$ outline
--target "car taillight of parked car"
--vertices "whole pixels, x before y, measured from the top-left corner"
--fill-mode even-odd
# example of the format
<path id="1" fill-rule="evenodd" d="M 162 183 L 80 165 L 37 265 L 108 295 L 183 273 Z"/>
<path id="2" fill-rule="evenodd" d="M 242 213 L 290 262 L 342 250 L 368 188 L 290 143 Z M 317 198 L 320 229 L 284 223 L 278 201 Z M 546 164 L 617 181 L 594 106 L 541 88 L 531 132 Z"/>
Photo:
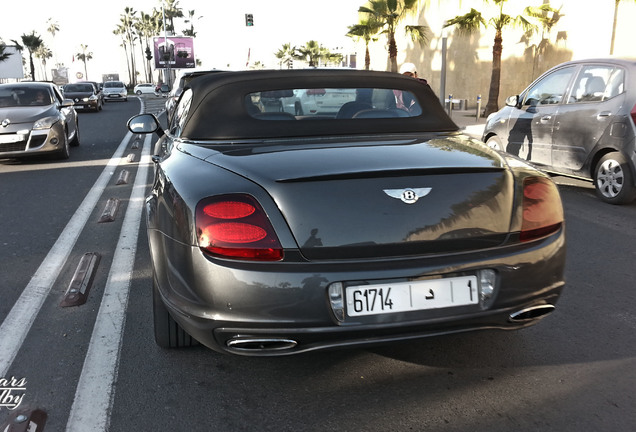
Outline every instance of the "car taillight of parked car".
<path id="1" fill-rule="evenodd" d="M 635 104 L 631 111 L 631 117 L 634 123 L 635 126 L 636 124 L 636 106 Z"/>
<path id="2" fill-rule="evenodd" d="M 523 216 L 520 240 L 524 242 L 531 241 L 552 234 L 560 229 L 564 220 L 564 214 L 560 198 L 557 187 L 550 179 L 541 177 L 528 177 L 524 179 L 523 192 Z"/>
<path id="3" fill-rule="evenodd" d="M 196 209 L 196 224 L 199 246 L 203 251 L 214 256 L 233 259 L 265 261 L 280 261 L 283 257 L 283 249 L 265 212 L 257 201 L 252 196 L 244 194 L 233 194 L 205 198 L 199 202 Z"/>

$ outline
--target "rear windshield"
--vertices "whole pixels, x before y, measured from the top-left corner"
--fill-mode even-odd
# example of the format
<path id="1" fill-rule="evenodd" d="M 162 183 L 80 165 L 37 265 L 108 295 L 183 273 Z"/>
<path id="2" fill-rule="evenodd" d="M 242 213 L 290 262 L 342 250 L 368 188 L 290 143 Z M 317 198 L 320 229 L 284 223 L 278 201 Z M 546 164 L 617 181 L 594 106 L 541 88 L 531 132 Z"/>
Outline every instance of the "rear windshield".
<path id="1" fill-rule="evenodd" d="M 124 84 L 122 82 L 114 81 L 112 82 L 106 82 L 104 85 L 104 87 L 109 88 L 119 88 L 124 87 Z"/>
<path id="2" fill-rule="evenodd" d="M 394 89 L 378 88 L 297 88 L 291 89 L 250 93 L 245 99 L 245 109 L 253 117 L 260 120 L 302 120 L 315 118 L 332 119 L 362 119 L 408 117 L 414 117 L 422 114 L 422 109 L 415 95 L 407 91 Z"/>
<path id="3" fill-rule="evenodd" d="M 90 92 L 94 91 L 92 84 L 69 84 L 63 88 L 67 92 Z"/>

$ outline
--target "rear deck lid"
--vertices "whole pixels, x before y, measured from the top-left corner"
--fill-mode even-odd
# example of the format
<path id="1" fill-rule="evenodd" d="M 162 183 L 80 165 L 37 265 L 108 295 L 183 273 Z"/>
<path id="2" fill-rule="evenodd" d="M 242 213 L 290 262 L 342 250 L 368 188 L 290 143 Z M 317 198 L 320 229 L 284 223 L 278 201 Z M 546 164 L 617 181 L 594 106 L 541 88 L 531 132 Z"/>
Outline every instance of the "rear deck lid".
<path id="1" fill-rule="evenodd" d="M 272 197 L 285 218 L 303 255 L 309 259 L 331 259 L 366 258 L 466 251 L 496 246 L 505 240 L 510 226 L 513 196 L 513 180 L 499 156 L 485 147 L 458 136 L 435 136 L 424 139 L 358 141 L 345 144 L 333 140 L 288 144 L 256 146 L 216 153 L 206 160 L 231 170 L 260 184 Z"/>

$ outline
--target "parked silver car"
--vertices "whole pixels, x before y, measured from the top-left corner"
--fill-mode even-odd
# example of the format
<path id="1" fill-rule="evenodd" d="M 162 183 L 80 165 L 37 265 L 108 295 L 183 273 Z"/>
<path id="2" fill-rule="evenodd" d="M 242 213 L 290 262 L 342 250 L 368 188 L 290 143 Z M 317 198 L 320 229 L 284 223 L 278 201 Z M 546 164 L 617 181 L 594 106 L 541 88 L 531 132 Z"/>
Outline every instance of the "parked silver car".
<path id="1" fill-rule="evenodd" d="M 509 97 L 504 108 L 488 117 L 482 140 L 492 147 L 500 149 L 534 163 L 547 171 L 563 175 L 575 176 L 593 180 L 597 194 L 603 201 L 614 204 L 630 203 L 636 196 L 636 60 L 620 59 L 591 59 L 563 63 L 546 72 L 519 95 Z"/>
<path id="2" fill-rule="evenodd" d="M 22 83 L 0 84 L 0 158 L 14 158 L 40 154 L 55 154 L 64 159 L 70 158 L 70 146 L 79 146 L 80 138 L 77 114 L 73 106 L 73 101 L 63 98 L 57 86 L 51 83 L 37 82 L 20 82 Z"/>

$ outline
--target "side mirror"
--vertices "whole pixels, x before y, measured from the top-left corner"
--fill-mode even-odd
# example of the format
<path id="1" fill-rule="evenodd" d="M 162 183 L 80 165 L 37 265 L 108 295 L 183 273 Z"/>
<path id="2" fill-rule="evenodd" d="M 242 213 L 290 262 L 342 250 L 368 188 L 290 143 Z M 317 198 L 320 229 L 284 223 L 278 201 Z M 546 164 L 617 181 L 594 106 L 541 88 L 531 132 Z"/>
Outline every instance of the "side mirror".
<path id="1" fill-rule="evenodd" d="M 519 108 L 519 95 L 513 95 L 515 96 L 511 96 L 506 99 L 506 106 L 515 107 Z"/>
<path id="2" fill-rule="evenodd" d="M 131 117 L 127 124 L 128 129 L 133 133 L 142 134 L 152 133 L 156 132 L 159 137 L 163 136 L 164 132 L 159 123 L 158 119 L 154 115 L 150 114 L 142 114 Z"/>

